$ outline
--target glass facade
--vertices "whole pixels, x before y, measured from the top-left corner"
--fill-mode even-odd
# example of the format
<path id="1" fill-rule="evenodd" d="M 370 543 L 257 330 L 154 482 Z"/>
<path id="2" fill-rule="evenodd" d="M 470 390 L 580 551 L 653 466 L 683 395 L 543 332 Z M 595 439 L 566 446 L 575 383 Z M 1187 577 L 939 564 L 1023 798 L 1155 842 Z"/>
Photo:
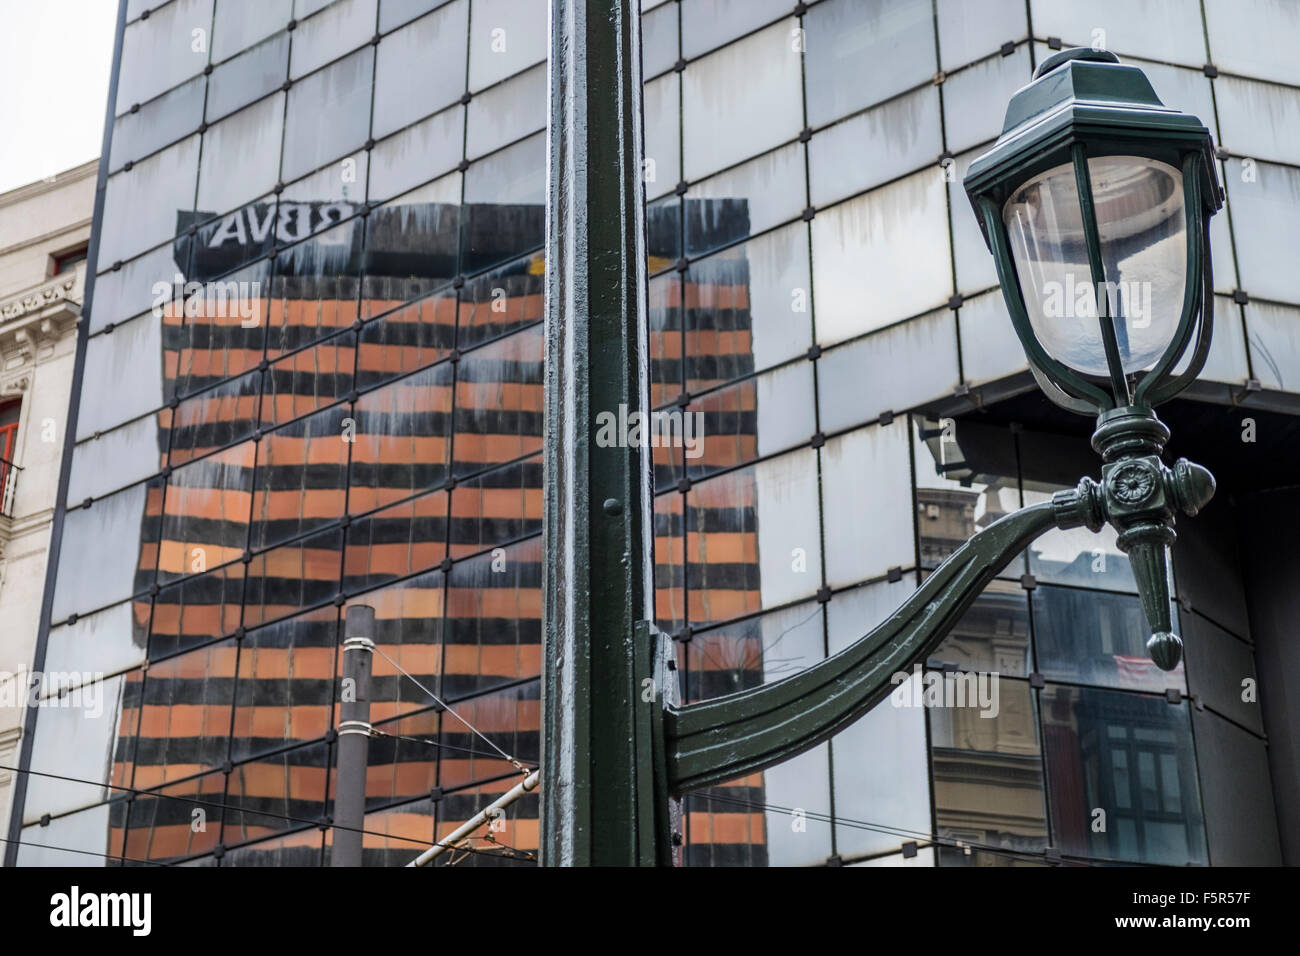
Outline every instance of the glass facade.
<path id="1" fill-rule="evenodd" d="M 539 757 L 540 700 L 546 3 L 542 0 L 175 0 L 127 5 L 78 408 L 45 667 L 102 673 L 103 720 L 74 721 L 56 707 L 38 713 L 17 863 L 68 863 L 77 849 L 114 861 L 244 865 L 329 864 L 342 617 L 353 602 L 375 607 L 377 626 L 364 862 L 402 865 L 510 787 Z M 700 700 L 786 676 L 846 646 L 885 618 L 935 566 L 978 529 L 1096 469 L 1062 468 L 1058 437 L 952 413 L 1028 375 L 960 180 L 1000 131 L 1006 99 L 1054 47 L 1104 43 L 1145 70 L 1168 104 L 1199 114 L 1223 146 L 1229 210 L 1214 221 L 1217 334 L 1205 381 L 1295 390 L 1295 271 L 1277 260 L 1295 245 L 1300 147 L 1284 118 L 1300 113 L 1300 79 L 1289 59 L 1248 54 L 1249 39 L 1295 17 L 1285 2 L 1097 3 L 947 0 L 830 0 L 794 5 L 724 0 L 642 2 L 652 405 L 698 420 L 701 443 L 653 449 L 656 618 L 677 640 L 683 698 Z M 1167 675 L 1149 662 L 1133 576 L 1111 533 L 1052 532 L 990 585 L 926 666 L 858 724 L 785 765 L 686 797 L 687 864 L 1028 865 L 1057 854 L 1092 862 L 1210 863 L 1192 719 L 1198 660 Z M 538 847 L 538 797 L 515 803 L 488 838 L 440 863 L 528 864 Z M 997 708 L 909 706 L 906 701 L 965 676 L 995 681 Z M 1222 654 L 1251 657 L 1248 627 L 1224 629 Z M 1195 718 L 1245 722 L 1225 704 Z M 1263 752 L 1262 727 L 1246 724 L 1247 747 Z"/>

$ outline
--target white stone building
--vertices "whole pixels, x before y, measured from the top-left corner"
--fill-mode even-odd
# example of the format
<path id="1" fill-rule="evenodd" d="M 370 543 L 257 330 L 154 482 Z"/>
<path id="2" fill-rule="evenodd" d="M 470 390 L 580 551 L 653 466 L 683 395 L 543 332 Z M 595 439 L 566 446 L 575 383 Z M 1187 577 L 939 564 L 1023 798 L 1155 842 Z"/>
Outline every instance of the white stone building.
<path id="1" fill-rule="evenodd" d="M 36 643 L 72 377 L 98 165 L 97 159 L 47 179 L 0 194 L 0 768 L 17 766 L 23 733 L 24 708 L 8 702 L 23 699 Z M 14 772 L 0 769 L 0 828 L 8 825 Z"/>

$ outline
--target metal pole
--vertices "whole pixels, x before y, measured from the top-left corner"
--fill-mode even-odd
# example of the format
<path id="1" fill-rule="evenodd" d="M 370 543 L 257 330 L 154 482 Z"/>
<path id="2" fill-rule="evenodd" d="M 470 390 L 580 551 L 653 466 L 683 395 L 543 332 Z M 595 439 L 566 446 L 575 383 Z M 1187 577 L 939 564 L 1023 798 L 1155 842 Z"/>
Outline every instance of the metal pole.
<path id="1" fill-rule="evenodd" d="M 477 814 L 464 824 L 454 830 L 432 847 L 422 853 L 414 860 L 405 866 L 410 867 L 419 867 L 426 866 L 439 856 L 453 848 L 457 842 L 463 839 L 490 819 L 496 810 L 503 809 L 537 788 L 540 781 L 540 771 L 533 771 L 525 779 Z"/>
<path id="2" fill-rule="evenodd" d="M 547 338 L 543 618 L 543 787 L 540 858 L 543 865 L 634 865 L 658 859 L 657 834 L 648 832 L 649 741 L 637 730 L 644 663 L 651 655 L 637 638 L 638 622 L 650 620 L 650 479 L 648 456 L 626 438 L 608 447 L 596 443 L 598 415 L 629 423 L 648 409 L 645 247 L 641 158 L 642 116 L 639 4 L 634 0 L 551 0 L 549 83 L 546 334 Z"/>
<path id="3" fill-rule="evenodd" d="M 332 865 L 336 867 L 356 867 L 361 865 L 369 739 L 371 730 L 370 717 L 370 680 L 374 646 L 375 608 L 365 605 L 350 605 L 347 610 L 343 648 L 343 677 L 337 746 L 336 785 Z"/>

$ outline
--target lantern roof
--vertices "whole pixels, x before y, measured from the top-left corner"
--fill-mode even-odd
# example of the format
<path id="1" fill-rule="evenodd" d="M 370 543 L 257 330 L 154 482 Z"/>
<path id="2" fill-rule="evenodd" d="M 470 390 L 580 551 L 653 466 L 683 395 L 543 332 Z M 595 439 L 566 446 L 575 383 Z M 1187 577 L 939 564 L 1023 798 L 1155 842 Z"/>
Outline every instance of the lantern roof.
<path id="1" fill-rule="evenodd" d="M 1187 151 L 1201 151 L 1204 204 L 1211 215 L 1221 207 L 1223 198 L 1214 161 L 1210 132 L 1197 117 L 1163 105 L 1144 73 L 1135 66 L 1123 64 L 1111 52 L 1078 48 L 1061 51 L 1040 64 L 1031 82 L 1016 92 L 1009 102 L 1001 135 L 992 147 L 973 162 L 963 182 L 988 245 L 987 227 L 979 211 L 978 198 L 987 195 L 1000 207 L 1015 188 L 1037 173 L 1069 161 L 1069 149 L 1075 141 L 1086 144 L 1090 156 L 1133 155 L 1159 160 L 1177 168 Z"/>

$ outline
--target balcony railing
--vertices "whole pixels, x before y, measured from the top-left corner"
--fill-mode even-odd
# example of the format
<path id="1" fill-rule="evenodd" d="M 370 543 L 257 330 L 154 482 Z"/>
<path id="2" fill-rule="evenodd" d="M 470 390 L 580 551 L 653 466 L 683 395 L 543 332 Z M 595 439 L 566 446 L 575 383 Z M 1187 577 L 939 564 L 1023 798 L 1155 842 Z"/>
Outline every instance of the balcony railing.
<path id="1" fill-rule="evenodd" d="M 18 465 L 0 457 L 0 517 L 12 517 L 18 479 L 22 470 Z"/>

